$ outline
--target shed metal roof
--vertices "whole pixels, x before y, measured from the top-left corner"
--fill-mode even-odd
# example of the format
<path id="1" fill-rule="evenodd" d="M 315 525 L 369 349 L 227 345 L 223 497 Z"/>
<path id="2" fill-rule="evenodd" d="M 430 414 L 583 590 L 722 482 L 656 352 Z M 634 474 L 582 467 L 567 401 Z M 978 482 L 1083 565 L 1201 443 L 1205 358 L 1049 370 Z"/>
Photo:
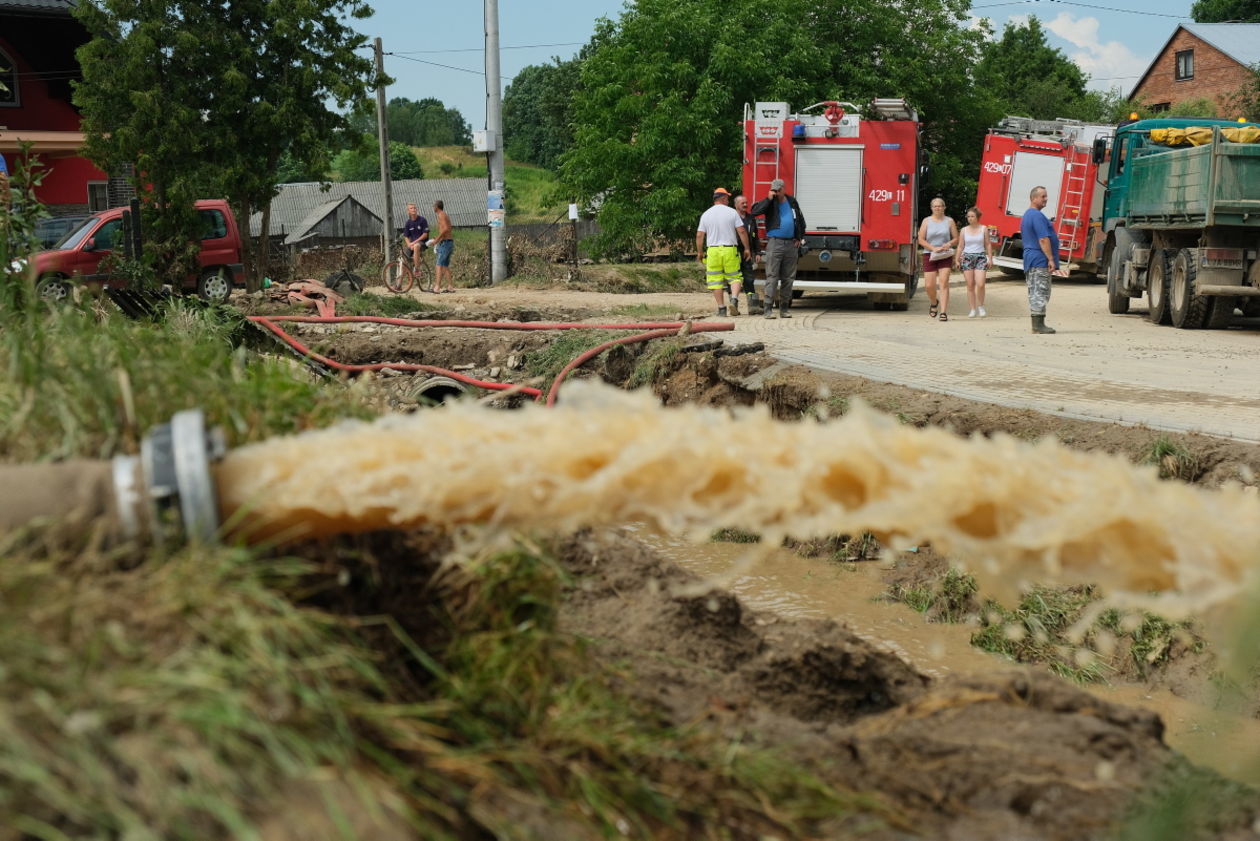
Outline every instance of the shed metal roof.
<path id="1" fill-rule="evenodd" d="M 455 228 L 485 227 L 487 223 L 487 189 L 485 180 L 477 178 L 458 179 L 413 179 L 392 182 L 393 225 L 399 229 L 406 218 L 406 204 L 415 203 L 423 216 L 433 223 L 431 207 L 436 200 L 441 200 Z M 323 182 L 284 183 L 271 205 L 270 236 L 293 235 L 308 216 L 321 206 L 335 204 L 349 194 L 378 216 L 382 215 L 383 187 L 380 181 L 332 182 L 327 191 L 322 190 Z M 251 236 L 259 236 L 261 229 L 261 212 L 252 215 L 250 222 Z"/>

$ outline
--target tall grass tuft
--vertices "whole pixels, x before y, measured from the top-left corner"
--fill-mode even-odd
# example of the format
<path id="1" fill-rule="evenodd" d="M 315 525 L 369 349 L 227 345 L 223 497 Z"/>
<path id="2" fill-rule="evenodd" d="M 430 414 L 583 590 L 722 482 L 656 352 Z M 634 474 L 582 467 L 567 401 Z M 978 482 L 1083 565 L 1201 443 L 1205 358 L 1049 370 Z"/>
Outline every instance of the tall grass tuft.
<path id="1" fill-rule="evenodd" d="M 205 410 L 210 423 L 224 427 L 232 444 L 255 441 L 272 435 L 327 425 L 344 416 L 367 417 L 368 410 L 353 402 L 346 390 L 315 381 L 287 356 L 260 356 L 241 347 L 243 323 L 219 311 L 175 304 L 161 322 L 133 322 L 105 305 L 49 308 L 42 304 L 25 313 L 9 311 L 0 316 L 0 461 L 53 460 L 75 456 L 108 457 L 120 452 L 134 452 L 142 435 L 180 409 L 199 407 Z"/>

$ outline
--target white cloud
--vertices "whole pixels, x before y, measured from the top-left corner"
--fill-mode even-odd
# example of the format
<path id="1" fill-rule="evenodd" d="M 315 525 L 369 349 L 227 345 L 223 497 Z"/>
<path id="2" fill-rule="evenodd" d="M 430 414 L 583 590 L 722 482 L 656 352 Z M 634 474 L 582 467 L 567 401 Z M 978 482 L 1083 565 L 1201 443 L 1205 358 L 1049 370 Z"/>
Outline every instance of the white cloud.
<path id="1" fill-rule="evenodd" d="M 1042 23 L 1046 29 L 1070 45 L 1069 49 L 1064 50 L 1068 57 L 1090 76 L 1089 89 L 1106 90 L 1117 86 L 1124 93 L 1130 92 L 1149 65 L 1153 56 L 1140 57 L 1120 41 L 1099 42 L 1099 20 L 1093 17 L 1075 18 L 1067 13 L 1060 13 L 1055 19 Z"/>

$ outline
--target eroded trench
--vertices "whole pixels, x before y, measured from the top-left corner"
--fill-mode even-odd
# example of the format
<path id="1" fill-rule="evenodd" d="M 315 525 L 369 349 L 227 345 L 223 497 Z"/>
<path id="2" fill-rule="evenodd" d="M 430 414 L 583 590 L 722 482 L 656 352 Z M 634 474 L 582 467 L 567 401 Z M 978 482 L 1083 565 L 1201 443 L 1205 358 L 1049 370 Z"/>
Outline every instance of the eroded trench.
<path id="1" fill-rule="evenodd" d="M 1199 617 L 1240 606 L 1260 551 L 1260 516 L 1254 491 L 1260 448 L 1187 437 L 1178 460 L 1138 469 L 1155 433 L 1044 417 L 843 377 L 825 377 L 699 336 L 609 352 L 576 376 L 621 388 L 641 385 L 636 397 L 576 387 L 557 410 L 503 412 L 465 400 L 360 427 L 344 427 L 237 450 L 220 469 L 224 509 L 250 511 L 240 529 L 309 539 L 351 532 L 438 531 L 478 544 L 522 531 L 561 534 L 558 553 L 577 579 L 565 602 L 562 627 L 597 642 L 601 656 L 633 661 L 635 677 L 624 690 L 660 705 L 672 719 L 746 732 L 828 764 L 839 783 L 878 790 L 914 815 L 918 831 L 949 838 L 1083 837 L 1127 808 L 1133 794 L 1174 759 L 1166 745 L 1237 780 L 1260 783 L 1260 732 L 1253 709 L 1225 715 L 1211 708 L 1215 650 L 1171 652 L 1139 681 L 1076 687 L 1035 666 L 1020 667 L 970 646 L 979 610 L 956 624 L 934 623 L 885 597 L 891 582 L 910 568 L 929 589 L 955 561 L 980 578 L 981 593 L 1012 601 L 1028 582 L 1089 581 L 1123 602 L 1148 606 L 1151 591 L 1167 593 L 1153 609 Z M 298 331 L 323 352 L 344 362 L 416 361 L 506 382 L 529 382 L 532 362 L 555 345 L 556 335 L 312 327 Z M 413 616 L 415 594 L 428 592 L 448 544 L 426 546 L 422 564 L 407 546 L 391 558 L 402 577 L 372 609 Z M 852 560 L 808 557 L 783 549 L 784 539 L 873 534 L 878 548 Z M 423 378 L 384 374 L 352 385 L 402 413 L 420 409 Z M 709 542 L 720 527 L 761 536 L 757 544 Z M 1260 810 L 1233 818 L 1233 831 L 1246 831 Z M 302 457 L 313 445 L 338 457 L 317 461 Z"/>

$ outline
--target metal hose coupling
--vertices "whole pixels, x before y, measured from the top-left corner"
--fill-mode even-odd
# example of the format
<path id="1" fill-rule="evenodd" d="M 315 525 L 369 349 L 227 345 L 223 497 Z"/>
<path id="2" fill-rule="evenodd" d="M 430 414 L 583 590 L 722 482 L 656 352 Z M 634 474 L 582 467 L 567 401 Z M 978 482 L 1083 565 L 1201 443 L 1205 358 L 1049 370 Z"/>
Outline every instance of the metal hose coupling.
<path id="1" fill-rule="evenodd" d="M 168 540 L 214 541 L 220 522 L 211 464 L 224 456 L 226 449 L 221 429 L 207 430 L 203 411 L 195 409 L 176 413 L 169 423 L 156 427 L 142 440 L 139 455 L 127 455 L 108 460 L 75 459 L 62 462 L 0 465 L 0 533 L 32 527 L 44 529 L 49 537 L 62 536 L 70 539 L 96 533 L 106 544 L 147 539 L 162 543 Z"/>
<path id="2" fill-rule="evenodd" d="M 142 441 L 140 456 L 116 456 L 112 462 L 112 473 L 121 535 L 127 540 L 146 536 L 204 542 L 214 542 L 220 524 L 211 464 L 222 459 L 227 449 L 221 428 L 207 429 L 202 409 L 189 409 L 174 414 L 169 422 L 153 428 Z"/>

